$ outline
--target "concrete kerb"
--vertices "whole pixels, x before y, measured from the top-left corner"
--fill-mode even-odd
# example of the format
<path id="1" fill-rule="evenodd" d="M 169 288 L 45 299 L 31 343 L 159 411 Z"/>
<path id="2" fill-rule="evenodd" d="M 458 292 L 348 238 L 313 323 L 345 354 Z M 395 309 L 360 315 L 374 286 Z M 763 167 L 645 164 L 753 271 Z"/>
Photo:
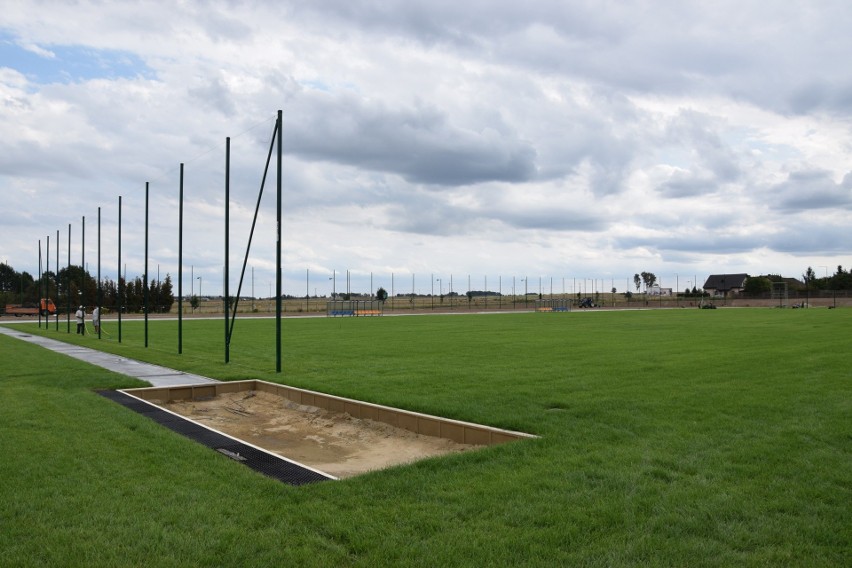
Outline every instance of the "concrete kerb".
<path id="1" fill-rule="evenodd" d="M 69 344 L 56 340 L 37 335 L 33 335 L 20 330 L 0 325 L 0 333 L 24 341 L 38 345 L 42 347 L 114 372 L 130 376 L 148 382 L 151 386 L 158 387 L 204 384 L 215 383 L 219 382 L 213 379 L 135 360 L 81 346 Z"/>

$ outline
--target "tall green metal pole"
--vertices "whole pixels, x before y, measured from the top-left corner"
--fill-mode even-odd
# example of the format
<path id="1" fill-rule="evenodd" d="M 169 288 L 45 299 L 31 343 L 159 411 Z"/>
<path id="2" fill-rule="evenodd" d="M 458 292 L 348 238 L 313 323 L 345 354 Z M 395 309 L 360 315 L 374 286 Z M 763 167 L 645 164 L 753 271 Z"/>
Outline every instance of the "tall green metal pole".
<path id="1" fill-rule="evenodd" d="M 39 282 L 36 288 L 38 294 L 41 294 L 42 280 L 42 243 L 39 238 L 38 245 L 38 277 Z M 38 325 L 41 329 L 41 321 L 42 317 L 41 312 L 40 305 L 39 303 L 38 316 Z"/>
<path id="2" fill-rule="evenodd" d="M 225 233 L 224 237 L 225 245 L 224 284 L 224 314 L 225 336 L 225 363 L 229 363 L 229 345 L 230 341 L 229 332 L 229 237 L 229 191 L 230 169 L 230 137 L 226 137 L 226 144 L 225 184 Z"/>
<path id="3" fill-rule="evenodd" d="M 183 232 L 184 180 L 184 163 L 180 163 L 180 170 L 179 201 L 179 256 L 178 260 L 179 264 L 178 269 L 178 322 L 179 326 L 178 341 L 178 354 L 182 354 L 182 319 L 183 311 L 182 274 Z"/>
<path id="4" fill-rule="evenodd" d="M 98 207 L 98 265 L 97 307 L 99 315 L 99 320 L 100 320 L 100 310 L 103 299 L 102 298 L 101 264 L 101 207 Z M 100 321 L 98 322 L 98 338 L 101 339 L 101 330 Z"/>
<path id="5" fill-rule="evenodd" d="M 145 256 L 144 263 L 144 280 L 143 284 L 144 296 L 144 346 L 148 348 L 148 323 L 149 301 L 148 274 L 149 231 L 149 182 L 146 182 L 145 187 L 145 237 L 144 252 Z"/>
<path id="6" fill-rule="evenodd" d="M 49 243 L 49 234 L 46 237 L 46 263 L 44 289 L 44 296 L 41 298 L 39 298 L 38 305 L 39 312 L 41 313 L 42 309 L 41 300 L 43 297 L 46 300 L 49 296 L 49 278 L 47 275 L 49 272 L 50 248 Z M 45 315 L 45 329 L 47 329 L 49 321 L 47 312 Z M 45 305 L 46 308 L 46 302 Z"/>
<path id="7" fill-rule="evenodd" d="M 58 271 L 59 273 L 59 263 L 60 233 L 57 228 L 56 235 L 56 272 L 55 276 L 56 298 L 56 302 L 60 301 L 59 300 L 59 289 L 60 281 Z M 60 310 L 56 309 L 55 314 L 55 331 L 59 332 L 58 331 L 59 327 L 59 311 Z"/>
<path id="8" fill-rule="evenodd" d="M 70 334 L 70 324 L 71 302 L 71 244 L 72 228 L 69 222 L 68 229 L 68 240 L 66 282 L 66 298 L 67 306 L 66 313 L 67 333 Z"/>
<path id="9" fill-rule="evenodd" d="M 281 373 L 281 319 L 282 305 L 281 301 L 282 291 L 281 259 L 282 251 L 282 144 L 283 114 L 282 110 L 278 110 L 277 117 L 277 206 L 277 233 L 276 256 L 276 372 Z"/>
<path id="10" fill-rule="evenodd" d="M 80 305 L 84 306 L 84 311 L 86 305 L 85 301 L 86 297 L 86 281 L 87 273 L 85 261 L 85 215 L 82 218 L 82 256 L 81 265 L 82 279 L 80 291 Z"/>
<path id="11" fill-rule="evenodd" d="M 121 343 L 122 339 L 122 302 L 124 286 L 122 284 L 121 259 L 121 235 L 122 213 L 122 196 L 119 196 L 118 201 L 118 264 L 117 279 L 118 283 L 117 287 L 118 327 L 118 342 Z"/>

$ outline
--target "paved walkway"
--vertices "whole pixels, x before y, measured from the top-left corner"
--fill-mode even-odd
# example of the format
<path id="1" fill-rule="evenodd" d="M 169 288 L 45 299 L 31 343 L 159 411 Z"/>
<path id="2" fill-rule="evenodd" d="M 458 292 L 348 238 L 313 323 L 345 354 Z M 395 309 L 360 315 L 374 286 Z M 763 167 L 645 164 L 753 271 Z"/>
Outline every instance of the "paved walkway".
<path id="1" fill-rule="evenodd" d="M 115 372 L 143 380 L 154 386 L 171 386 L 193 384 L 211 383 L 218 382 L 213 379 L 147 363 L 142 362 L 80 346 L 70 344 L 37 335 L 33 335 L 17 329 L 4 326 L 0 326 L 0 333 L 12 337 L 38 345 L 45 348 Z"/>

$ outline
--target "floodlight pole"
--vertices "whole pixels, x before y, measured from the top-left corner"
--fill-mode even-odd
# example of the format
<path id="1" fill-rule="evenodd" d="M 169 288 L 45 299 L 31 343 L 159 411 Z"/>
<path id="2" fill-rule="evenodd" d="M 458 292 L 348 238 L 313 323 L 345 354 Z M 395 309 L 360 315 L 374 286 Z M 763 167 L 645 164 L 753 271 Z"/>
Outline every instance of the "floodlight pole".
<path id="1" fill-rule="evenodd" d="M 488 290 L 487 279 L 487 275 L 485 275 L 484 278 L 484 300 L 485 308 L 487 311 L 488 301 Z"/>

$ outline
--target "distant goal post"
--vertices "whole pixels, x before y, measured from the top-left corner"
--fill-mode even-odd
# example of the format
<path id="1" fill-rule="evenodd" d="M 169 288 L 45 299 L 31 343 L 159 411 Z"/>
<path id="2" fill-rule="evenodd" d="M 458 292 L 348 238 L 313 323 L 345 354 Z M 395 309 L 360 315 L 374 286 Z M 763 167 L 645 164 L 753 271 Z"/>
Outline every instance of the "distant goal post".
<path id="1" fill-rule="evenodd" d="M 772 300 L 776 300 L 778 303 L 778 307 L 786 307 L 788 304 L 788 284 L 785 282 L 772 282 L 771 296 Z"/>

